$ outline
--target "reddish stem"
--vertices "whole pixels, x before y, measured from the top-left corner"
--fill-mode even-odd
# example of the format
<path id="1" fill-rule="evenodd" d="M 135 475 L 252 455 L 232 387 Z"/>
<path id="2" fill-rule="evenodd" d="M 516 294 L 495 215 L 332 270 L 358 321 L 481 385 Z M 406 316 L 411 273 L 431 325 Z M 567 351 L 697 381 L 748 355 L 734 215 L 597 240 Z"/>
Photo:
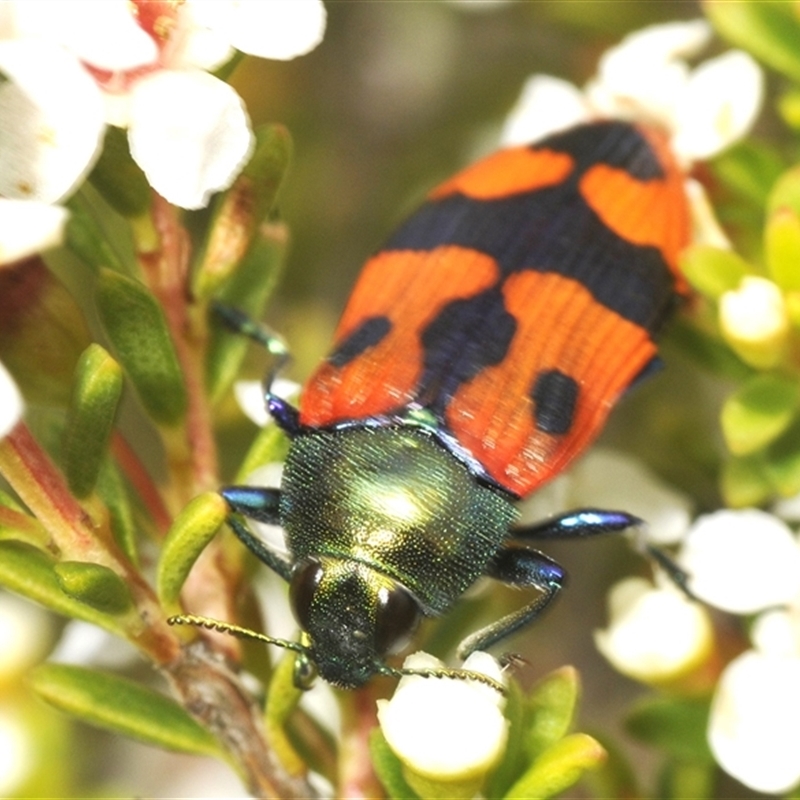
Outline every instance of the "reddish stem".
<path id="1" fill-rule="evenodd" d="M 165 534 L 171 524 L 171 517 L 157 487 L 136 453 L 120 432 L 114 431 L 111 441 L 111 448 L 115 458 L 147 509 L 160 533 Z"/>

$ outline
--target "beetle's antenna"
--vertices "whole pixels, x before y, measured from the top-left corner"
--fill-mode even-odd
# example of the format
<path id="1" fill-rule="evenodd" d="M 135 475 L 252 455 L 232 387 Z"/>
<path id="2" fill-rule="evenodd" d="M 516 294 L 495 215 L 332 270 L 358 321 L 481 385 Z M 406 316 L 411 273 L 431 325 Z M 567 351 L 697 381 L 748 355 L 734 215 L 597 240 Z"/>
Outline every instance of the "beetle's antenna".
<path id="1" fill-rule="evenodd" d="M 240 638 L 255 640 L 285 648 L 308 656 L 308 648 L 300 643 L 293 641 L 269 636 L 240 626 L 206 617 L 188 614 L 182 614 L 169 617 L 167 621 L 169 625 L 185 625 L 199 627 L 231 635 Z"/>
<path id="2" fill-rule="evenodd" d="M 397 669 L 382 665 L 378 672 L 384 675 L 392 677 L 401 677 L 411 675 L 426 678 L 444 678 L 476 681 L 493 689 L 502 695 L 507 696 L 507 689 L 502 683 L 482 673 L 476 671 L 454 668 L 403 668 Z"/>

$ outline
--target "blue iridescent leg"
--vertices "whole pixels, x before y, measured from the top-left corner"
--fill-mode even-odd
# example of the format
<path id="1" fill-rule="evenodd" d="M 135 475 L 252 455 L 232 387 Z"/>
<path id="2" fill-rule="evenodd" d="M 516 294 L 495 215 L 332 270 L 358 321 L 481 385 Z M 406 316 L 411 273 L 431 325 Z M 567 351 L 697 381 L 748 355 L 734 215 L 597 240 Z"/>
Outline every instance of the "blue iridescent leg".
<path id="1" fill-rule="evenodd" d="M 509 533 L 516 539 L 543 539 L 584 537 L 608 533 L 617 532 L 644 524 L 641 519 L 625 512 L 589 508 L 572 511 L 560 516 L 524 527 L 512 529 Z"/>
<path id="2" fill-rule="evenodd" d="M 518 610 L 475 632 L 462 641 L 458 648 L 458 657 L 464 659 L 474 651 L 484 650 L 537 619 L 553 601 L 566 582 L 566 574 L 562 567 L 545 555 L 533 549 L 510 545 L 500 549 L 488 567 L 487 575 L 511 586 L 523 588 L 537 588 L 543 593 L 534 600 Z"/>
<path id="3" fill-rule="evenodd" d="M 245 486 L 224 487 L 219 493 L 224 497 L 232 511 L 266 524 L 280 524 L 279 514 L 280 490 L 272 488 Z M 241 542 L 260 560 L 287 581 L 291 580 L 292 564 L 270 549 L 234 516 L 229 516 L 228 523 Z"/>
<path id="4" fill-rule="evenodd" d="M 274 394 L 271 388 L 277 374 L 290 359 L 288 348 L 282 339 L 265 325 L 258 323 L 238 309 L 216 301 L 212 307 L 214 312 L 229 329 L 247 337 L 261 345 L 275 358 L 275 362 L 264 378 L 264 399 L 267 410 L 282 430 L 292 437 L 302 431 L 298 411 L 285 400 Z"/>

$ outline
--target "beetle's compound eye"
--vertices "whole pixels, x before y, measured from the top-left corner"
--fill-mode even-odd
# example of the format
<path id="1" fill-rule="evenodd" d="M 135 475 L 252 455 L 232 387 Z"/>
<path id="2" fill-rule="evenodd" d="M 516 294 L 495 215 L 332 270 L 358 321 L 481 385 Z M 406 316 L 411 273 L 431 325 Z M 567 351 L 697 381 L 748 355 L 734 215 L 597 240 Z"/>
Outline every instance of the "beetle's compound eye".
<path id="1" fill-rule="evenodd" d="M 323 567 L 317 560 L 309 559 L 298 566 L 292 577 L 289 594 L 291 606 L 297 621 L 303 629 L 307 631 L 309 627 L 310 606 L 323 574 Z"/>
<path id="2" fill-rule="evenodd" d="M 378 653 L 383 654 L 400 650 L 407 644 L 417 627 L 420 619 L 420 611 L 418 603 L 407 590 L 400 586 L 396 586 L 390 589 L 383 588 L 379 593 L 376 611 L 375 634 L 375 648 Z"/>

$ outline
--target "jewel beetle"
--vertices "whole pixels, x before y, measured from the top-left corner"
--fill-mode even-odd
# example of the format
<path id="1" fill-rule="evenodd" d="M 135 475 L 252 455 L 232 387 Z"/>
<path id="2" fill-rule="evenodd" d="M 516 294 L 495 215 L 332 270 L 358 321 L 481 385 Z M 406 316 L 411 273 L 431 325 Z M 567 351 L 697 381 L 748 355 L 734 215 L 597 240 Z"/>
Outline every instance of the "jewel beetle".
<path id="1" fill-rule="evenodd" d="M 292 609 L 305 635 L 294 646 L 325 680 L 339 687 L 359 687 L 376 674 L 391 672 L 385 658 L 410 637 L 421 617 L 444 615 L 479 577 L 488 576 L 509 585 L 539 589 L 536 597 L 514 612 L 469 635 L 458 648 L 460 658 L 493 645 L 539 616 L 564 586 L 565 570 L 530 543 L 552 537 L 579 537 L 623 529 L 640 521 L 625 512 L 583 509 L 528 527 L 515 527 L 516 503 L 559 473 L 597 437 L 614 403 L 658 358 L 655 338 L 686 286 L 677 268 L 678 254 L 689 240 L 689 216 L 683 176 L 659 130 L 618 121 L 598 121 L 557 133 L 528 146 L 505 148 L 441 184 L 365 265 L 336 331 L 333 349 L 306 384 L 297 410 L 272 392 L 270 378 L 265 383 L 266 407 L 291 440 L 280 489 L 234 486 L 221 490 L 233 513 L 284 527 L 290 557 L 274 553 L 233 516 L 235 533 L 264 562 L 289 583 Z M 220 309 L 228 324 L 279 351 L 271 337 L 230 309 Z"/>

